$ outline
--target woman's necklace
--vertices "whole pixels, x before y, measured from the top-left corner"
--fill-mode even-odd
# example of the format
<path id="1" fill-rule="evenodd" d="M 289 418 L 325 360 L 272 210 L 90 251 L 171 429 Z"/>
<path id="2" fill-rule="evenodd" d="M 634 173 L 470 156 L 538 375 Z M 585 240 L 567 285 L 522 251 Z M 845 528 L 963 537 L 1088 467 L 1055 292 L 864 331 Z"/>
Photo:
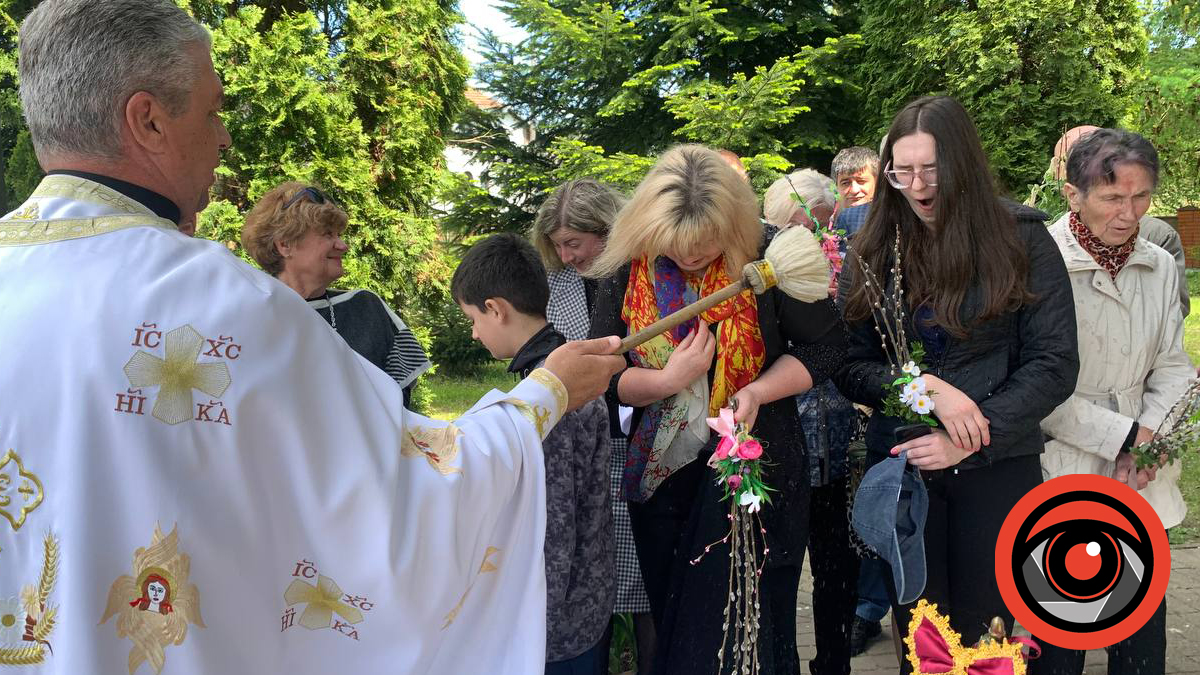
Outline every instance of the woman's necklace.
<path id="1" fill-rule="evenodd" d="M 328 304 L 329 314 L 329 319 L 331 327 L 336 331 L 336 318 L 333 306 L 331 301 L 329 297 L 328 291 L 325 291 L 324 298 Z"/>

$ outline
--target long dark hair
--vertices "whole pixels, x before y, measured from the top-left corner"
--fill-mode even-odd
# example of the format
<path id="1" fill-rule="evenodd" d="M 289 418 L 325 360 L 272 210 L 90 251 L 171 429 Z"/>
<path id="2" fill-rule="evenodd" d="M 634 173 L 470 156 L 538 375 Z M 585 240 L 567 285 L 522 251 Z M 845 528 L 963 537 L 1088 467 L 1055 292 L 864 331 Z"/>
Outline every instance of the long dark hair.
<path id="1" fill-rule="evenodd" d="M 896 231 L 899 227 L 905 293 L 910 309 L 926 304 L 934 310 L 934 322 L 956 336 L 964 337 L 968 331 L 960 312 L 967 291 L 976 281 L 982 288 L 983 308 L 972 320 L 984 319 L 1012 310 L 1033 299 L 1027 289 L 1028 257 L 1016 228 L 1015 219 L 997 196 L 996 186 L 974 124 L 961 104 L 950 97 L 938 96 L 914 100 L 898 113 L 889 129 L 880 165 L 891 163 L 894 142 L 916 132 L 926 132 L 935 138 L 938 185 L 935 198 L 936 226 L 930 227 L 918 218 L 899 189 L 880 179 L 866 224 L 853 238 L 853 247 L 879 280 L 884 281 L 891 266 Z M 848 320 L 860 320 L 871 316 L 871 306 L 860 271 L 848 265 L 855 278 L 844 309 Z"/>

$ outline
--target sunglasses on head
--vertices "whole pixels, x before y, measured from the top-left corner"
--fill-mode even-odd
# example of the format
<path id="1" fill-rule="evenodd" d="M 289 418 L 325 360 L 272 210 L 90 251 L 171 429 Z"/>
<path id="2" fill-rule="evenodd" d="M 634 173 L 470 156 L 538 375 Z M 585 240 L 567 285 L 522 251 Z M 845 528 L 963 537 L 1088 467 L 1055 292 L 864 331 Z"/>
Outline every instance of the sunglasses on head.
<path id="1" fill-rule="evenodd" d="M 311 202 L 318 204 L 333 203 L 333 201 L 319 190 L 313 187 L 305 187 L 298 191 L 284 203 L 281 210 L 285 210 L 304 197 L 308 197 Z"/>

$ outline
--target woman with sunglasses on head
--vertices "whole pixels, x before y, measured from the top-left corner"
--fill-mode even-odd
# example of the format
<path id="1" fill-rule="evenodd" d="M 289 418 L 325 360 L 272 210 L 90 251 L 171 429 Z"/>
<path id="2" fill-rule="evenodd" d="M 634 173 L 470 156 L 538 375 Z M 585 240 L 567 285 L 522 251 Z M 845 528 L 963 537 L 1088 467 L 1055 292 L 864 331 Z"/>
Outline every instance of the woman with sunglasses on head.
<path id="1" fill-rule="evenodd" d="M 333 290 L 328 287 L 344 274 L 342 259 L 348 248 L 342 236 L 348 223 L 348 214 L 317 188 L 298 182 L 285 182 L 266 193 L 248 214 L 242 235 L 243 247 L 262 269 L 293 289 L 312 306 L 355 351 L 397 381 L 403 388 L 405 406 L 409 404 L 412 385 L 431 365 L 423 349 L 401 319 L 375 294 L 366 290 Z"/>
<path id="2" fill-rule="evenodd" d="M 924 537 L 927 575 L 923 598 L 938 605 L 966 644 L 974 644 L 996 615 L 1013 625 L 994 578 L 994 550 L 1000 526 L 1014 504 L 1042 480 L 1039 456 L 1045 447 L 1038 423 L 1073 392 L 1079 365 L 1073 300 L 1065 266 L 1039 211 L 1000 199 L 974 124 L 959 102 L 947 97 L 926 97 L 912 102 L 897 114 L 888 132 L 881 159 L 886 171 L 867 220 L 856 236 L 842 275 L 842 298 L 850 336 L 848 359 L 835 380 L 846 397 L 875 409 L 867 429 L 868 466 L 898 454 L 919 469 L 930 497 Z M 884 400 L 895 377 L 874 322 L 871 294 L 855 256 L 888 288 L 897 283 L 891 273 L 896 248 L 900 251 L 905 330 L 909 341 L 921 339 L 926 353 L 924 375 L 939 425 L 929 434 L 899 443 L 892 432 L 905 421 L 883 414 Z M 901 632 L 906 634 L 913 604 L 898 605 L 894 586 L 889 590 Z"/>

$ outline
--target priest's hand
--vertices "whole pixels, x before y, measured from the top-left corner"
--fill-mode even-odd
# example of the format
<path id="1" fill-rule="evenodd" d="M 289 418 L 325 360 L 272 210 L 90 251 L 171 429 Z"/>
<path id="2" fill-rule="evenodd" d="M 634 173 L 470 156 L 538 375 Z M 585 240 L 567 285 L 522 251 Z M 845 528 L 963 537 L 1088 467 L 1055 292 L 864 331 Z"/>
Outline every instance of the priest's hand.
<path id="1" fill-rule="evenodd" d="M 620 339 L 614 336 L 590 340 L 569 342 L 555 349 L 546 359 L 544 367 L 556 375 L 568 390 L 568 411 L 572 411 L 603 394 L 606 390 L 612 377 L 626 367 L 625 359 L 617 353 L 620 346 Z"/>

